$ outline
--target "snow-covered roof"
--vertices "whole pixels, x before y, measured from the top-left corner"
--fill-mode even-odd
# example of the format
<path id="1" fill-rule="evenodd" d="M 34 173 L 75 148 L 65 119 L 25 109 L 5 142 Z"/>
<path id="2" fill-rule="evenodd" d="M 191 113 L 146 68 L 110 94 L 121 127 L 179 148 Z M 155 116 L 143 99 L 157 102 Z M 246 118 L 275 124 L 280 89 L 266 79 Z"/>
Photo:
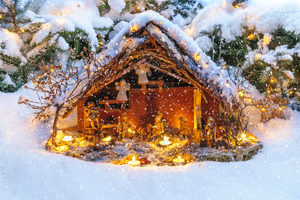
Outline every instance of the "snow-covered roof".
<path id="1" fill-rule="evenodd" d="M 142 29 L 157 40 L 167 48 L 169 52 L 169 56 L 175 61 L 179 68 L 188 68 L 189 72 L 193 74 L 199 83 L 200 83 L 214 95 L 220 99 L 228 99 L 229 95 L 236 90 L 235 85 L 227 78 L 228 76 L 227 71 L 216 65 L 197 45 L 193 39 L 185 33 L 178 25 L 174 24 L 164 17 L 153 11 L 148 11 L 141 14 L 129 23 L 128 27 L 123 28 L 98 56 L 98 62 L 91 64 L 89 71 L 97 72 L 99 68 L 108 65 L 112 66 L 112 62 L 117 58 L 120 59 L 120 55 L 127 55 L 146 41 L 146 37 L 140 34 Z M 67 113 L 76 105 L 76 100 L 70 98 L 68 106 Z M 84 91 L 80 97 L 87 96 L 87 94 L 91 94 L 88 90 L 92 89 L 87 87 L 85 91 L 80 88 L 80 91 Z M 109 75 L 105 74 L 101 74 L 102 78 Z M 100 84 L 102 88 L 106 85 Z M 100 79 L 96 75 L 95 78 Z M 106 81 L 102 79 L 101 81 Z"/>

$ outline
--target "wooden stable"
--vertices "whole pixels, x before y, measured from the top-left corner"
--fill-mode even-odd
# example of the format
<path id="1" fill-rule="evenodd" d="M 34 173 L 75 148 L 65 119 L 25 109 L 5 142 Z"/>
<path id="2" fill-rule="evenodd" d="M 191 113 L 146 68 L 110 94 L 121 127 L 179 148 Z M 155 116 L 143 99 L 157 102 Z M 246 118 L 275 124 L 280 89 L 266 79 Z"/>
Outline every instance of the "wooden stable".
<path id="1" fill-rule="evenodd" d="M 77 107 L 78 125 L 78 132 L 86 132 L 91 125 L 87 119 L 89 111 L 88 106 L 89 102 L 93 102 L 98 108 L 100 129 L 116 127 L 118 123 L 118 119 L 122 113 L 126 112 L 128 116 L 128 120 L 135 128 L 144 127 L 148 124 L 154 124 L 155 117 L 159 112 L 162 113 L 162 121 L 166 122 L 170 127 L 175 127 L 179 128 L 180 124 L 179 119 L 181 117 L 188 122 L 191 128 L 196 130 L 199 125 L 202 129 L 210 116 L 218 123 L 218 117 L 226 100 L 221 94 L 221 89 L 213 80 L 213 76 L 199 73 L 203 67 L 208 67 L 207 63 L 199 64 L 200 54 L 193 55 L 187 54 L 188 50 L 181 47 L 174 39 L 172 35 L 167 35 L 167 31 L 162 28 L 160 24 L 151 21 L 137 31 L 126 34 L 120 40 L 131 45 L 130 49 L 123 48 L 119 54 L 114 57 L 110 57 L 102 64 L 93 63 L 101 70 L 95 72 L 90 78 L 86 88 L 76 99 L 70 100 L 62 113 L 63 118 L 67 118 L 73 109 Z M 115 86 L 123 81 L 130 86 L 126 93 L 126 100 L 118 99 L 119 92 Z M 145 83 L 140 83 L 140 75 L 138 71 L 146 68 L 148 72 L 146 76 L 149 80 Z M 131 41 L 136 38 L 141 38 L 143 42 L 138 44 Z M 169 48 L 170 43 L 174 44 L 173 48 Z M 160 40 L 163 34 L 165 40 Z M 177 56 L 179 51 L 182 58 Z M 174 48 L 177 47 L 176 53 Z"/>

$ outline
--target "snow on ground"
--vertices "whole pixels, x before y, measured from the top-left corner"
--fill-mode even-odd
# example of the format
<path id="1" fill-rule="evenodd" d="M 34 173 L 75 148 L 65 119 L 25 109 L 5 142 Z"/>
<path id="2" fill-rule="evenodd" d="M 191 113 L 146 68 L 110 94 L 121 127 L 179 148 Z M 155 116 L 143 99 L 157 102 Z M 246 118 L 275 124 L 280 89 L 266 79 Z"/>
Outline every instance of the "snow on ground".
<path id="1" fill-rule="evenodd" d="M 18 92 L 11 94 L 0 93 L 0 195 L 2 200 L 20 199 L 24 200 L 45 199 L 170 199 L 257 199 L 271 200 L 278 199 L 300 199 L 300 157 L 299 150 L 300 113 L 292 112 L 290 120 L 272 120 L 267 124 L 256 129 L 255 134 L 262 140 L 264 147 L 261 152 L 251 160 L 243 162 L 220 163 L 216 162 L 206 162 L 191 164 L 181 167 L 155 167 L 133 168 L 126 165 L 120 166 L 88 162 L 48 152 L 43 149 L 43 141 L 49 137 L 51 127 L 49 123 L 31 122 L 33 118 L 33 111 L 17 103 L 20 94 L 32 99 L 33 94 L 21 88 Z"/>

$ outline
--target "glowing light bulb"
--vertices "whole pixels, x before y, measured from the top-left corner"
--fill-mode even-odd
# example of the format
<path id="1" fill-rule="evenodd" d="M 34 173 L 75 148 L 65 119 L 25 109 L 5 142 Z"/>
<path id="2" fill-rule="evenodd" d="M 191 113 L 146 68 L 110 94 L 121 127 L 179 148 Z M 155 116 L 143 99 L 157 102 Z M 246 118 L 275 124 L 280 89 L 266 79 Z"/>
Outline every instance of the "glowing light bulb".
<path id="1" fill-rule="evenodd" d="M 126 39 L 126 36 L 123 36 L 123 39 Z"/>
<path id="2" fill-rule="evenodd" d="M 163 24 L 162 20 L 161 22 L 160 20 L 160 24 Z"/>
<path id="3" fill-rule="evenodd" d="M 268 45 L 270 42 L 270 37 L 268 35 L 264 35 L 263 40 L 263 45 Z"/>
<path id="4" fill-rule="evenodd" d="M 253 40 L 255 37 L 255 35 L 251 33 L 248 37 L 248 39 Z"/>
<path id="5" fill-rule="evenodd" d="M 226 67 L 225 63 L 222 67 L 224 70 Z"/>
<path id="6" fill-rule="evenodd" d="M 261 58 L 261 54 L 256 54 L 255 59 L 258 60 Z"/>
<path id="7" fill-rule="evenodd" d="M 199 61 L 201 58 L 199 54 L 195 54 L 195 56 L 194 56 L 196 61 Z"/>

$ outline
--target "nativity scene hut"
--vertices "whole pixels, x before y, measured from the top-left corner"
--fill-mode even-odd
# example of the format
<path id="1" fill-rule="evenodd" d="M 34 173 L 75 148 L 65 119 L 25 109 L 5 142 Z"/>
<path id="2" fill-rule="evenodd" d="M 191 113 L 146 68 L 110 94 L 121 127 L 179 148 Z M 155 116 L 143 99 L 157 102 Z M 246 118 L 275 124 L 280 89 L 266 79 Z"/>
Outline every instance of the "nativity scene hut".
<path id="1" fill-rule="evenodd" d="M 230 107 L 232 99 L 228 98 L 232 91 L 237 91 L 236 86 L 227 79 L 226 70 L 216 66 L 187 34 L 176 25 L 160 15 L 152 11 L 148 11 L 131 21 L 128 26 L 118 33 L 114 38 L 97 57 L 96 61 L 87 65 L 88 76 L 79 77 L 77 81 L 81 83 L 70 89 L 69 94 L 58 113 L 58 121 L 66 119 L 77 110 L 77 126 L 68 127 L 56 126 L 61 123 L 55 122 L 53 133 L 47 145 L 54 145 L 58 131 L 75 130 L 86 135 L 95 135 L 95 145 L 97 133 L 99 141 L 107 129 L 117 130 L 120 126 L 120 121 L 130 124 L 127 128 L 134 136 L 141 127 L 147 127 L 148 123 L 154 125 L 159 118 L 167 127 L 180 128 L 180 124 L 183 119 L 186 126 L 190 126 L 191 131 L 196 131 L 199 127 L 204 129 L 209 118 L 214 119 L 216 124 L 220 123 L 219 114 Z"/>

